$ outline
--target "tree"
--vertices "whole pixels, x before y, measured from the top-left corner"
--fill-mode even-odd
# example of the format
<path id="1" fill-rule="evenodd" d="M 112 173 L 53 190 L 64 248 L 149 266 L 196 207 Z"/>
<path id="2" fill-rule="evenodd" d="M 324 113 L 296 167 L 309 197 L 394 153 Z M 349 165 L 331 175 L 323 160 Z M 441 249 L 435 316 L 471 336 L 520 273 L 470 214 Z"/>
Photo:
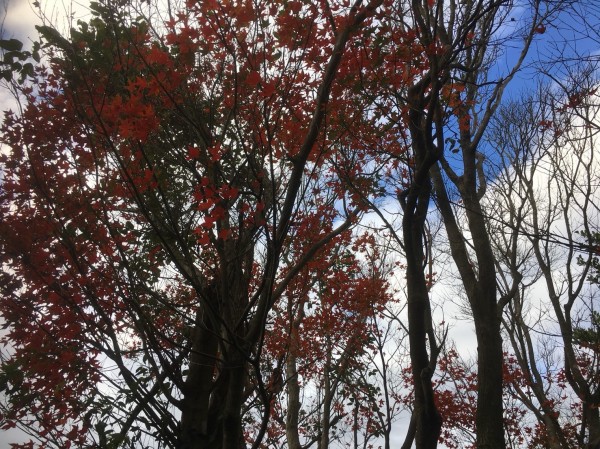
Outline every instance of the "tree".
<path id="1" fill-rule="evenodd" d="M 441 442 L 448 448 L 475 448 L 477 436 L 475 424 L 478 392 L 476 363 L 463 359 L 455 347 L 451 347 L 439 358 L 439 373 L 435 378 L 436 399 L 438 407 L 445 418 L 442 430 Z M 534 449 L 553 447 L 551 434 L 538 413 L 531 408 L 532 388 L 527 372 L 522 370 L 518 357 L 505 352 L 504 356 L 503 389 L 503 399 L 504 413 L 503 422 L 507 447 Z M 564 371 L 546 373 L 547 388 L 555 389 L 551 394 L 558 393 L 555 400 L 549 401 L 548 407 L 553 407 L 557 423 L 560 409 L 560 421 L 562 436 L 566 438 L 567 447 L 581 447 L 577 441 L 577 422 L 581 417 L 576 401 L 566 401 L 569 394 L 568 388 L 564 382 Z"/>
<path id="2" fill-rule="evenodd" d="M 3 127 L 3 143 L 9 151 L 2 155 L 3 185 L 1 196 L 2 300 L 0 306 L 8 331 L 4 341 L 11 346 L 2 370 L 10 401 L 5 427 L 21 423 L 35 426 L 42 447 L 96 446 L 115 447 L 241 448 L 244 444 L 244 386 L 250 381 L 262 399 L 262 421 L 252 443 L 257 448 L 266 432 L 271 405 L 261 365 L 266 327 L 272 309 L 298 274 L 333 240 L 351 227 L 364 207 L 347 196 L 331 170 L 331 142 L 347 137 L 351 87 L 339 83 L 347 45 L 359 36 L 381 1 L 327 4 L 230 1 L 190 4 L 182 11 L 168 9 L 148 19 L 134 15 L 136 4 L 93 3 L 91 21 L 78 23 L 67 38 L 48 26 L 40 27 L 48 65 L 37 68 L 35 84 L 23 88 L 23 114 L 7 113 Z M 317 218 L 294 263 L 285 261 L 286 242 L 293 229 L 297 239 L 305 239 L 301 214 Z M 301 210 L 310 195 L 314 207 Z M 330 180 L 321 193 L 320 177 Z"/>
<path id="3" fill-rule="evenodd" d="M 597 406 L 597 354 L 587 340 L 594 328 L 595 294 L 586 283 L 594 260 L 593 244 L 581 243 L 581 233 L 587 235 L 595 229 L 598 207 L 595 147 L 597 106 L 591 86 L 577 82 L 582 94 L 575 98 L 571 95 L 561 95 L 546 86 L 539 86 L 537 95 L 526 98 L 521 102 L 508 105 L 502 110 L 490 136 L 494 145 L 503 149 L 500 172 L 489 203 L 499 221 L 490 221 L 491 234 L 500 236 L 495 249 L 499 271 L 506 280 L 518 273 L 522 277 L 516 295 L 505 311 L 503 322 L 520 370 L 525 373 L 526 385 L 515 390 L 525 405 L 536 415 L 548 448 L 592 447 L 598 431 Z M 544 284 L 549 303 L 536 301 L 533 291 L 540 283 Z M 578 412 L 570 413 L 568 398 Z M 550 102 L 541 100 L 553 92 Z M 505 280 L 503 288 L 509 288 Z"/>
<path id="4" fill-rule="evenodd" d="M 275 317 L 268 330 L 265 343 L 267 357 L 282 376 L 282 383 L 278 393 L 287 390 L 276 413 L 272 416 L 273 434 L 286 440 L 286 447 L 299 448 L 316 443 L 318 447 L 329 448 L 334 440 L 343 439 L 350 415 L 347 403 L 352 402 L 359 408 L 351 419 L 368 421 L 374 409 L 365 405 L 373 405 L 377 386 L 364 380 L 364 373 L 373 369 L 368 363 L 371 359 L 366 355 L 372 352 L 372 326 L 390 300 L 385 275 L 385 262 L 379 262 L 380 253 L 374 245 L 375 239 L 368 234 L 359 238 L 349 247 L 348 232 L 343 243 L 337 244 L 310 262 L 310 266 L 318 266 L 318 271 L 307 266 L 289 286 L 281 302 L 274 307 Z M 292 238 L 289 243 L 292 248 L 306 240 Z M 358 258 L 366 259 L 359 263 Z"/>
<path id="5" fill-rule="evenodd" d="M 184 6 L 133 1 L 93 3 L 93 17 L 64 36 L 48 25 L 40 27 L 45 61 L 22 88 L 22 113 L 7 113 L 3 127 L 0 243 L 2 268 L 0 309 L 8 330 L 0 380 L 7 393 L 5 426 L 22 425 L 33 431 L 42 447 L 141 447 L 212 448 L 333 446 L 342 425 L 350 426 L 354 447 L 359 447 L 358 426 L 364 426 L 363 447 L 381 433 L 387 444 L 398 394 L 389 391 L 384 325 L 374 328 L 382 319 L 401 324 L 398 315 L 388 315 L 390 297 L 384 268 L 377 264 L 377 242 L 354 228 L 366 210 L 376 210 L 400 249 L 406 280 L 412 421 L 403 447 L 435 448 L 440 440 L 455 441 L 442 431 L 464 424 L 442 383 L 458 366 L 433 320 L 430 299 L 434 262 L 428 221 L 435 203 L 443 220 L 450 248 L 474 320 L 478 344 L 477 373 L 463 368 L 466 381 L 457 391 L 476 416 L 467 426 L 478 448 L 504 448 L 507 397 L 503 388 L 502 312 L 513 313 L 523 299 L 521 255 L 510 255 L 520 235 L 509 234 L 506 247 L 495 247 L 486 195 L 489 181 L 485 167 L 499 155 L 483 156 L 482 140 L 502 100 L 504 90 L 522 66 L 534 37 L 543 33 L 566 2 L 534 1 L 518 6 L 507 0 L 439 0 L 327 2 L 238 0 L 189 2 Z M 520 51 L 514 66 L 503 73 L 495 64 L 503 50 L 517 41 Z M 395 230 L 380 207 L 395 202 L 402 226 Z M 552 408 L 541 402 L 534 407 L 552 424 Z M 514 388 L 530 388 L 520 377 Z M 578 325 L 583 337 L 590 326 Z"/>
<path id="6" fill-rule="evenodd" d="M 398 14 L 389 14 L 388 36 L 373 55 L 385 54 L 388 45 L 397 49 L 411 47 L 413 63 L 408 70 L 404 63 L 383 65 L 373 76 L 373 85 L 366 85 L 365 90 L 378 98 L 380 109 L 390 122 L 407 130 L 404 136 L 404 153 L 387 153 L 391 159 L 401 159 L 405 164 L 393 166 L 387 180 L 402 209 L 402 241 L 406 257 L 409 333 L 415 399 L 416 443 L 417 448 L 435 448 L 437 444 L 442 422 L 436 406 L 432 378 L 441 348 L 433 330 L 428 292 L 428 282 L 424 273 L 426 238 L 424 228 L 432 197 L 439 209 L 450 243 L 451 253 L 458 270 L 473 316 L 479 348 L 478 369 L 477 446 L 481 448 L 505 448 L 502 414 L 502 340 L 500 326 L 501 310 L 514 294 L 513 288 L 503 298 L 498 298 L 494 258 L 481 201 L 486 185 L 483 155 L 479 148 L 481 140 L 502 98 L 504 90 L 522 66 L 534 38 L 562 7 L 563 3 L 530 2 L 517 27 L 510 26 L 514 5 L 510 2 L 452 1 L 414 2 L 407 6 L 408 22 L 397 21 Z M 514 65 L 502 74 L 494 64 L 505 45 L 518 36 L 520 52 Z M 514 30 L 514 35 L 498 31 L 506 28 Z"/>

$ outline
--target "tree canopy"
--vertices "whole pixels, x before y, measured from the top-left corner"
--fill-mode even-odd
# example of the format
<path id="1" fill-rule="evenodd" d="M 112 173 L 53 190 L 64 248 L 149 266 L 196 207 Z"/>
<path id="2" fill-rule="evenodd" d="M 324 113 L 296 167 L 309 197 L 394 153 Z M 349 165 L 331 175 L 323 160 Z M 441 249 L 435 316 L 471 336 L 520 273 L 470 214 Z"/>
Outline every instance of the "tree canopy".
<path id="1" fill-rule="evenodd" d="M 2 428 L 20 427 L 33 439 L 14 448 L 162 448 L 195 449 L 380 447 L 427 448 L 593 448 L 600 441 L 597 286 L 598 278 L 598 174 L 595 158 L 598 105 L 594 59 L 557 53 L 536 58 L 531 49 L 544 38 L 548 49 L 565 28 L 594 43 L 594 5 L 572 1 L 447 0 L 295 1 L 240 0 L 172 2 L 125 0 L 90 2 L 90 18 L 76 22 L 66 33 L 47 21 L 37 27 L 40 39 L 27 51 L 17 39 L 4 39 L 0 76 L 15 93 L 18 107 L 3 116 L 0 156 L 0 312 L 3 326 L 0 377 Z M 450 308 L 458 301 L 472 324 L 478 352 L 471 360 L 452 339 Z M 505 92 L 523 70 L 537 73 L 536 90 L 514 101 Z M 578 30 L 565 17 L 577 18 Z"/>

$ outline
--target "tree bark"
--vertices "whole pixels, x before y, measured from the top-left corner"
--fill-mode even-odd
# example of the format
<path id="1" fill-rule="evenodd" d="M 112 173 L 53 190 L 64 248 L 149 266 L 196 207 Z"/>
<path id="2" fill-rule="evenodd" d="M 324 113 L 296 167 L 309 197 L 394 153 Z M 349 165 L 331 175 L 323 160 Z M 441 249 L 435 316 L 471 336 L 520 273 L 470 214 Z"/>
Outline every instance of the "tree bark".
<path id="1" fill-rule="evenodd" d="M 436 449 L 442 421 L 434 401 L 434 393 L 431 381 L 432 373 L 427 345 L 427 334 L 426 329 L 430 326 L 428 322 L 429 297 L 422 265 L 423 257 L 423 227 L 425 216 L 423 211 L 427 206 L 420 206 L 420 213 L 412 216 L 405 214 L 403 221 L 403 229 L 407 267 L 406 271 L 407 283 L 409 339 L 413 381 L 414 385 L 416 426 L 416 448 L 421 449 Z M 428 204 L 429 192 L 427 190 L 419 197 L 423 204 Z"/>
<path id="2" fill-rule="evenodd" d="M 437 359 L 437 354 L 430 354 L 428 350 L 428 337 L 434 337 L 430 331 L 432 327 L 427 282 L 424 271 L 424 227 L 428 211 L 431 192 L 431 183 L 429 175 L 429 167 L 437 161 L 435 147 L 431 141 L 431 125 L 426 109 L 430 105 L 424 95 L 424 84 L 412 88 L 409 94 L 409 103 L 411 107 L 409 126 L 416 169 L 409 189 L 405 192 L 400 200 L 404 213 L 402 223 L 402 228 L 406 262 L 408 326 L 411 364 L 414 389 L 414 413 L 416 424 L 415 440 L 417 449 L 436 449 L 441 429 L 442 420 L 435 404 L 433 387 L 431 380 L 435 364 L 430 361 Z M 429 341 L 430 348 L 435 346 L 435 341 Z"/>
<path id="3" fill-rule="evenodd" d="M 290 348 L 287 356 L 286 365 L 287 406 L 286 423 L 286 430 L 287 444 L 289 449 L 301 449 L 302 446 L 300 442 L 299 431 L 300 391 L 300 387 L 298 381 L 297 362 L 298 340 L 298 328 L 302 320 L 303 315 L 302 311 L 298 311 L 298 317 L 293 320 L 290 338 Z M 291 319 L 292 312 L 291 303 L 288 307 L 288 312 Z"/>
<path id="4" fill-rule="evenodd" d="M 181 411 L 181 429 L 177 449 L 200 449 L 209 445 L 209 407 L 217 354 L 218 338 L 213 327 L 203 313 L 199 310 L 195 327 L 192 331 L 193 344 L 191 350 L 188 375 L 185 381 Z"/>
<path id="5" fill-rule="evenodd" d="M 503 418 L 502 385 L 502 367 L 503 359 L 500 312 L 497 305 L 497 292 L 494 257 L 483 214 L 478 198 L 475 181 L 476 173 L 475 155 L 473 153 L 470 167 L 466 164 L 464 178 L 458 186 L 465 208 L 468 220 L 468 225 L 477 261 L 477 273 L 475 271 L 465 244 L 465 238 L 458 224 L 449 200 L 439 166 L 434 166 L 431 171 L 439 206 L 447 231 L 453 258 L 459 271 L 472 312 L 478 345 L 478 394 L 476 420 L 477 436 L 476 444 L 479 449 L 505 449 Z"/>

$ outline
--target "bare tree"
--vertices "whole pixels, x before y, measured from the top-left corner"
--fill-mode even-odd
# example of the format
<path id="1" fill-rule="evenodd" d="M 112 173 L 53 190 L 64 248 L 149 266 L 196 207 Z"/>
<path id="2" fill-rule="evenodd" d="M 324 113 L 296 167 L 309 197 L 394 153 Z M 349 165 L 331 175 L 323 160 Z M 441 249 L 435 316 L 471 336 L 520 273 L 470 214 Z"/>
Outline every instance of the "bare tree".
<path id="1" fill-rule="evenodd" d="M 594 309 L 595 295 L 586 282 L 593 254 L 584 237 L 597 228 L 599 214 L 597 148 L 598 116 L 597 98 L 592 94 L 594 82 L 588 77 L 586 86 L 578 80 L 579 92 L 577 97 L 542 86 L 538 90 L 552 100 L 544 103 L 533 97 L 507 105 L 500 113 L 490 135 L 492 145 L 501 150 L 503 167 L 490 193 L 491 210 L 498 221 L 490 220 L 490 231 L 496 240 L 495 249 L 502 287 L 506 291 L 513 288 L 511 279 L 520 279 L 517 293 L 506 309 L 503 321 L 513 351 L 521 368 L 527 377 L 527 388 L 515 392 L 543 425 L 549 446 L 553 448 L 593 447 L 592 442 L 597 440 L 599 423 L 597 405 L 600 398 L 597 382 L 597 364 L 595 352 L 577 337 L 577 329 L 590 327 Z M 576 398 L 581 400 L 582 412 L 579 423 L 569 422 L 561 399 L 556 397 L 556 379 L 562 372 Z M 541 285 L 545 286 L 547 301 L 536 300 L 533 291 L 538 291 Z M 563 366 L 557 353 L 562 346 Z"/>

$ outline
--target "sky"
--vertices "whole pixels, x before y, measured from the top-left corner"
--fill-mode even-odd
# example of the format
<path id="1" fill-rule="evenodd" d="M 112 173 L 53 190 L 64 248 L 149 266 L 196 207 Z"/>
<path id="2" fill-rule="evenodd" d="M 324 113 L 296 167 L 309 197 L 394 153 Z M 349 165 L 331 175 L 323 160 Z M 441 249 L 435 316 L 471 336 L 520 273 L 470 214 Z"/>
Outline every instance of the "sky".
<path id="1" fill-rule="evenodd" d="M 600 43 L 582 40 L 573 30 L 567 30 L 567 26 L 572 26 L 574 22 L 562 21 L 561 28 L 549 27 L 543 35 L 537 36 L 529 63 L 533 64 L 537 60 L 538 64 L 557 50 L 564 48 L 567 52 L 580 52 L 586 54 L 600 54 Z M 30 0 L 0 0 L 0 20 L 3 39 L 16 38 L 26 43 L 31 42 L 30 37 L 35 35 L 35 25 L 41 23 L 40 17 L 34 9 Z M 73 3 L 67 0 L 41 0 L 43 11 L 52 23 L 56 23 L 57 18 L 72 16 L 76 18 L 85 17 L 85 0 Z M 464 350 L 466 354 L 474 355 L 476 349 L 471 322 L 462 320 L 455 325 L 452 336 L 460 349 Z M 506 97 L 518 98 L 524 91 L 531 89 L 534 82 L 533 70 L 524 70 L 512 83 L 506 93 Z M 8 442 L 15 442 L 24 435 L 17 431 L 0 432 L 0 448 L 8 446 Z M 14 99 L 5 91 L 0 89 L 0 110 L 6 110 L 14 104 Z M 400 430 L 406 426 L 408 418 L 403 418 L 402 422 L 398 423 L 395 435 L 399 445 L 404 437 L 404 432 Z M 442 300 L 447 294 L 439 292 L 438 301 Z M 445 307 L 447 315 L 443 319 L 454 318 L 448 315 L 449 310 Z M 507 58 L 514 57 L 514 52 L 508 52 Z M 560 42 L 556 46 L 548 41 Z"/>

